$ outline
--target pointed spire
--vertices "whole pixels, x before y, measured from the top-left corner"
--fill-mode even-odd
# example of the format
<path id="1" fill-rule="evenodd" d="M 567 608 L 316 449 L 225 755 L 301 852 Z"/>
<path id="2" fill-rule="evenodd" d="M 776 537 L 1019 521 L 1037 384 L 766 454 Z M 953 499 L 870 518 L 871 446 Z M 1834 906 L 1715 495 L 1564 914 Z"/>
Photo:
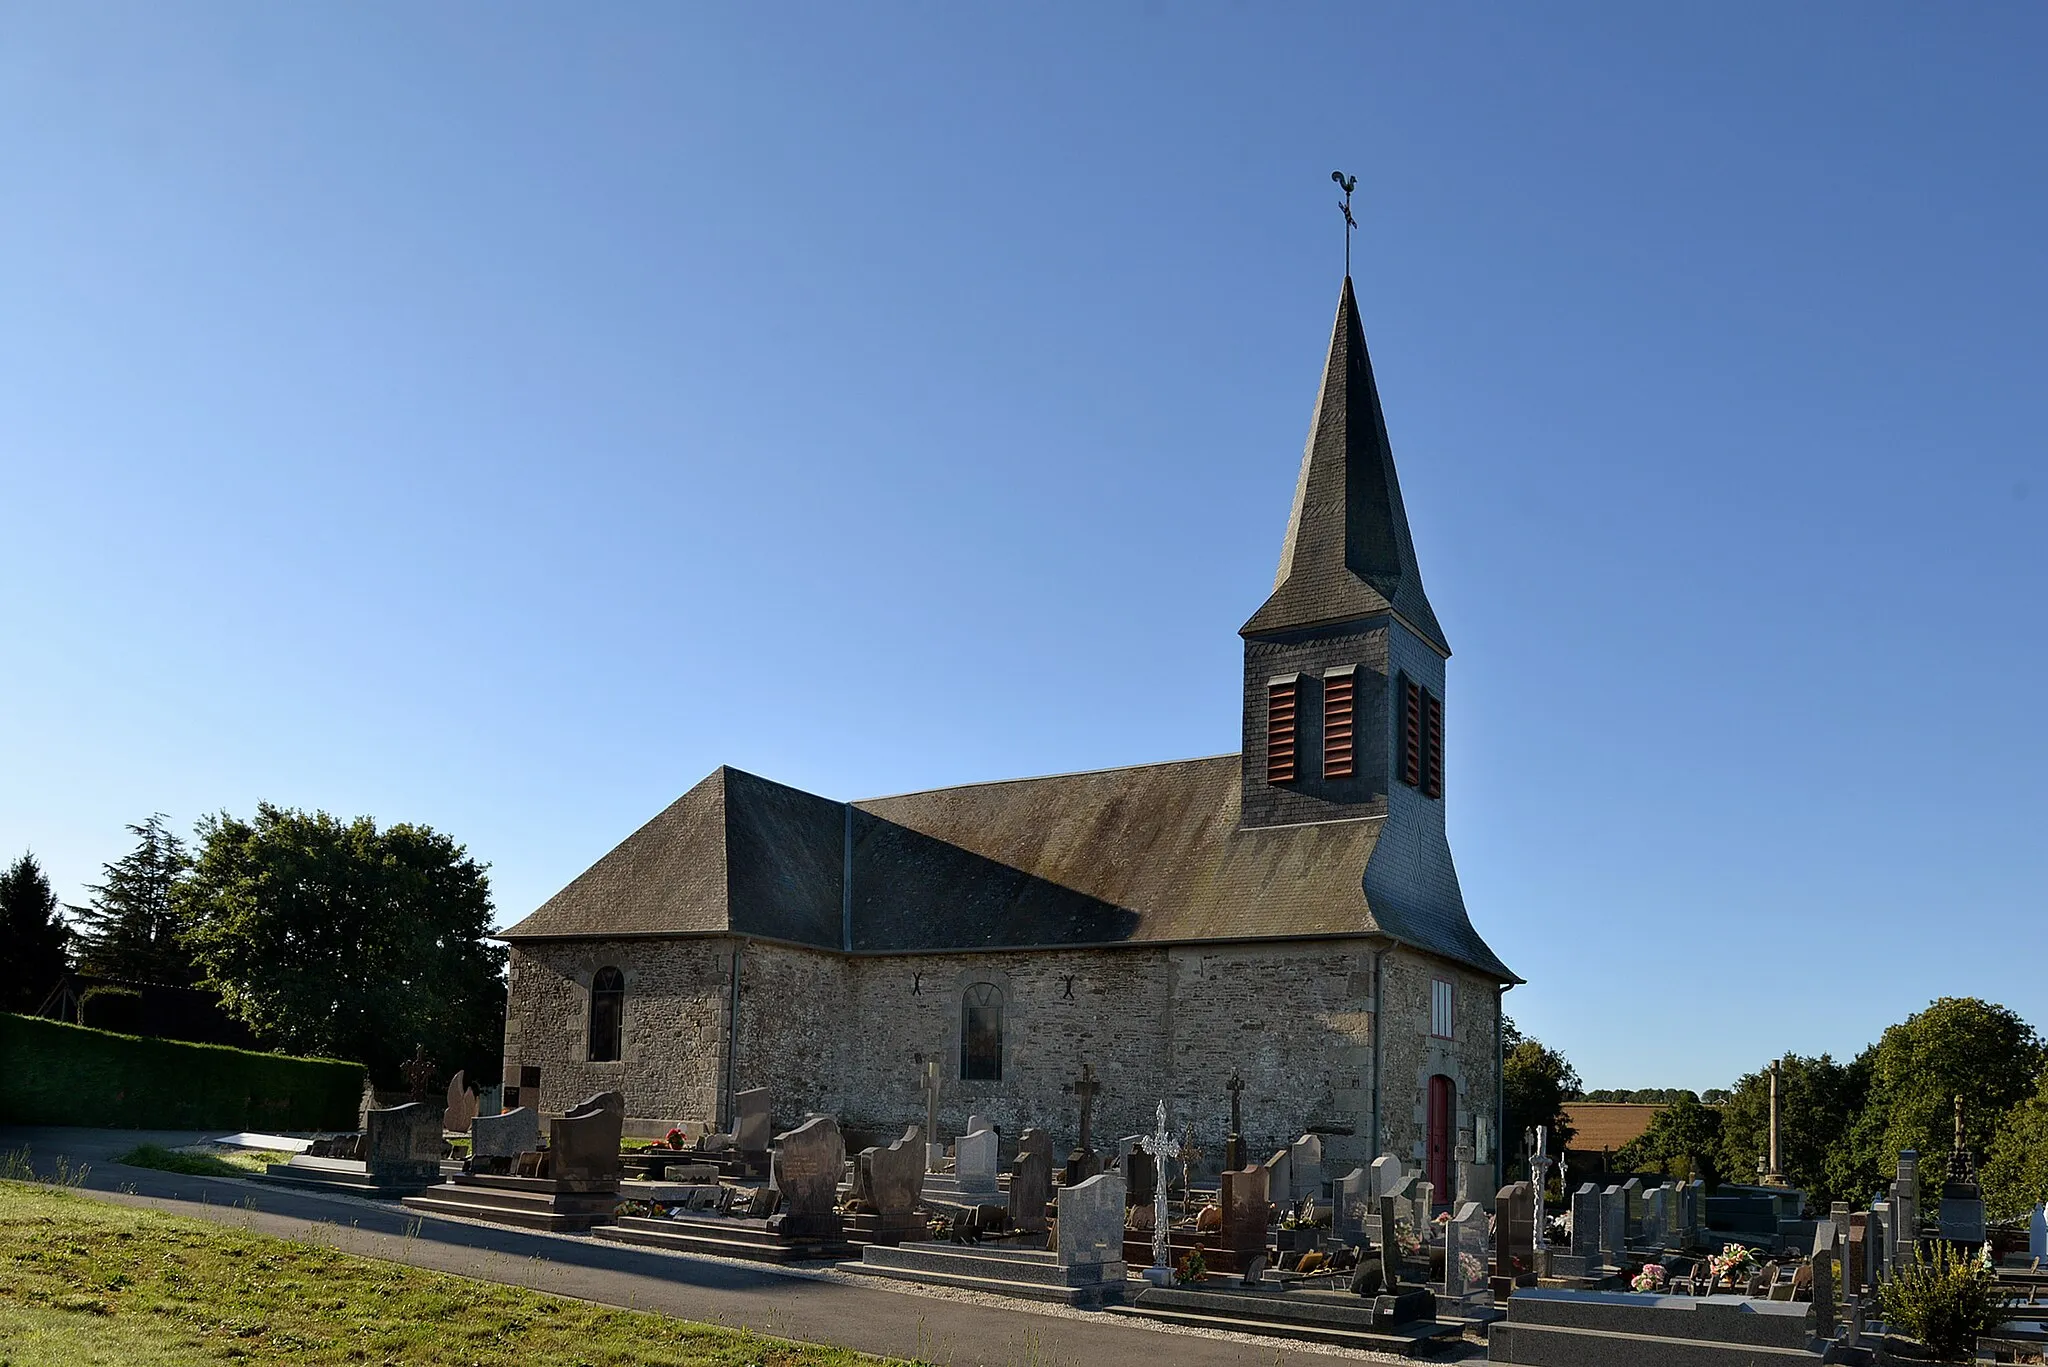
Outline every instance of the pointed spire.
<path id="1" fill-rule="evenodd" d="M 1239 633 L 1246 636 L 1269 636 L 1392 613 L 1447 656 L 1450 648 L 1423 591 L 1352 282 L 1345 276 L 1323 379 L 1305 452 L 1273 594 Z"/>

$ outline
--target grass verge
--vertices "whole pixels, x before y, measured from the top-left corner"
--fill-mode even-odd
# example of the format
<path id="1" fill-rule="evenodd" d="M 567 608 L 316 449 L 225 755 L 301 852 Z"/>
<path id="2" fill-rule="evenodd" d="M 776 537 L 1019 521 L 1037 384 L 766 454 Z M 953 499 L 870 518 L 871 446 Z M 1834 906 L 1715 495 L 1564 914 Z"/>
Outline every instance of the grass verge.
<path id="1" fill-rule="evenodd" d="M 120 1155 L 115 1161 L 119 1164 L 200 1176 L 243 1177 L 263 1173 L 269 1164 L 286 1162 L 291 1155 L 284 1152 L 239 1150 L 217 1154 L 201 1154 L 168 1149 L 154 1144 L 143 1144 Z"/>
<path id="2" fill-rule="evenodd" d="M 862 1367 L 884 1360 L 840 1349 L 808 1346 L 644 1313 L 613 1310 L 516 1288 L 344 1254 L 324 1247 L 103 1202 L 49 1186 L 0 1181 L 0 1367 L 195 1367 L 199 1364 L 421 1364 L 425 1367 Z"/>

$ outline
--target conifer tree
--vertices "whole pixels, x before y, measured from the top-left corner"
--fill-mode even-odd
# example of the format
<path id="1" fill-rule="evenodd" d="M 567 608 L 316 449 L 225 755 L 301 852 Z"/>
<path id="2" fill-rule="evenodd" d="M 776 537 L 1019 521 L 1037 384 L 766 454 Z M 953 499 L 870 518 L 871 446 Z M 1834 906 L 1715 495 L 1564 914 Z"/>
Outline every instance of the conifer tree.
<path id="1" fill-rule="evenodd" d="M 58 913 L 58 902 L 47 877 L 32 853 L 25 853 L 0 876 L 0 1011 L 35 1012 L 69 967 L 67 947 L 70 932 Z"/>
<path id="2" fill-rule="evenodd" d="M 178 884 L 190 870 L 192 861 L 182 840 L 169 828 L 164 814 L 154 813 L 143 823 L 126 827 L 139 840 L 136 848 L 117 862 L 104 865 L 105 882 L 87 888 L 92 895 L 90 906 L 70 908 L 78 927 L 80 969 L 88 974 L 136 982 L 189 987 L 200 975 L 179 937 L 181 918 L 172 899 Z"/>

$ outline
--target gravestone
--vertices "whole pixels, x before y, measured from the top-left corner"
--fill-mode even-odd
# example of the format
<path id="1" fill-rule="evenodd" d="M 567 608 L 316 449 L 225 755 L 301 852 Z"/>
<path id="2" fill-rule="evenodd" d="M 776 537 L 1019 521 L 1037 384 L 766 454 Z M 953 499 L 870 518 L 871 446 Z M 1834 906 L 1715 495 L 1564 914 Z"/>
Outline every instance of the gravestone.
<path id="1" fill-rule="evenodd" d="M 373 1109 L 368 1113 L 362 1155 L 369 1176 L 382 1182 L 435 1182 L 439 1177 L 442 1145 L 439 1109 L 417 1101 L 390 1108 Z"/>
<path id="2" fill-rule="evenodd" d="M 1413 1186 L 1413 1200 L 1414 1218 L 1417 1229 L 1425 1232 L 1429 1230 L 1435 1215 L 1436 1194 L 1433 1184 L 1425 1179 L 1418 1179 Z"/>
<path id="3" fill-rule="evenodd" d="M 1124 1181 L 1119 1174 L 1104 1172 L 1073 1187 L 1063 1187 L 1058 1196 L 1057 1263 L 1067 1271 L 1069 1283 L 1101 1281 L 1120 1286 L 1124 1279 L 1123 1240 L 1126 1206 Z"/>
<path id="4" fill-rule="evenodd" d="M 1891 1242 L 1888 1265 L 1896 1266 L 1913 1261 L 1919 1235 L 1920 1219 L 1919 1181 L 1917 1170 L 1917 1150 L 1903 1150 L 1899 1153 L 1893 1196 L 1893 1206 L 1896 1216 L 1889 1229 Z"/>
<path id="5" fill-rule="evenodd" d="M 1609 1268 L 1621 1268 L 1627 1265 L 1627 1201 L 1621 1185 L 1610 1185 L 1603 1190 L 1600 1197 L 1601 1254 L 1604 1265 Z"/>
<path id="6" fill-rule="evenodd" d="M 1518 1259 L 1523 1267 L 1533 1270 L 1534 1189 L 1528 1182 L 1518 1182 L 1500 1189 L 1496 1199 L 1496 1244 L 1493 1274 L 1498 1295 L 1503 1278 L 1511 1288 L 1517 1275 L 1515 1264 Z"/>
<path id="7" fill-rule="evenodd" d="M 1323 1150 L 1320 1136 L 1305 1134 L 1295 1141 L 1290 1151 L 1290 1200 L 1296 1204 L 1308 1197 L 1320 1199 L 1324 1195 Z"/>
<path id="8" fill-rule="evenodd" d="M 838 1185 L 845 1163 L 844 1143 L 836 1120 L 829 1116 L 812 1116 L 795 1129 L 774 1137 L 770 1168 L 770 1184 L 778 1194 L 780 1210 L 768 1223 L 769 1231 L 785 1238 L 819 1238 L 836 1240 L 843 1236 L 843 1222 L 836 1210 Z"/>
<path id="9" fill-rule="evenodd" d="M 1703 1179 L 1696 1178 L 1684 1186 L 1683 1224 L 1685 1247 L 1692 1248 L 1703 1247 L 1707 1242 L 1707 1231 L 1705 1221 L 1705 1207 L 1706 1187 Z"/>
<path id="10" fill-rule="evenodd" d="M 1378 1200 L 1374 1242 L 1381 1255 L 1385 1294 L 1396 1295 L 1404 1278 L 1406 1256 L 1399 1239 L 1399 1226 L 1402 1219 L 1399 1199 L 1391 1195 L 1383 1195 Z"/>
<path id="11" fill-rule="evenodd" d="M 1223 1245 L 1233 1253 L 1241 1267 L 1266 1247 L 1270 1215 L 1269 1182 L 1266 1170 L 1260 1167 L 1248 1167 L 1240 1170 L 1223 1172 L 1220 1181 Z"/>
<path id="12" fill-rule="evenodd" d="M 993 1129 L 984 1128 L 958 1137 L 956 1145 L 955 1173 L 960 1194 L 968 1198 L 985 1198 L 992 1201 L 999 1196 L 997 1173 L 999 1137 Z"/>
<path id="13" fill-rule="evenodd" d="M 1883 1272 L 1882 1253 L 1884 1237 L 1885 1202 L 1878 1202 L 1867 1213 L 1863 1231 L 1860 1288 L 1873 1293 L 1877 1290 Z"/>
<path id="14" fill-rule="evenodd" d="M 1045 1131 L 1028 1127 L 1020 1136 L 1017 1156 L 1013 1163 L 1009 1200 L 1009 1211 L 1013 1227 L 1026 1232 L 1043 1232 L 1046 1227 L 1045 1207 L 1051 1198 L 1052 1143 Z"/>
<path id="15" fill-rule="evenodd" d="M 1403 1174 L 1393 1187 L 1381 1195 L 1393 1197 L 1397 1204 L 1397 1214 L 1413 1222 L 1415 1179 L 1414 1174 Z"/>
<path id="16" fill-rule="evenodd" d="M 1225 1086 L 1230 1095 L 1230 1122 L 1225 1144 L 1224 1170 L 1229 1171 L 1239 1170 L 1246 1166 L 1245 1147 L 1242 1136 L 1240 1100 L 1244 1084 L 1240 1075 L 1234 1070 Z"/>
<path id="17" fill-rule="evenodd" d="M 867 1199 L 886 1220 L 910 1215 L 921 1197 L 924 1179 L 924 1155 L 919 1126 L 910 1126 L 902 1138 L 885 1147 L 870 1147 L 861 1154 L 860 1171 L 864 1174 Z"/>
<path id="18" fill-rule="evenodd" d="M 770 1115 L 770 1092 L 768 1088 L 754 1088 L 739 1092 L 736 1099 L 737 1111 L 734 1128 L 735 1147 L 743 1154 L 760 1154 L 768 1152 L 772 1130 Z"/>
<path id="19" fill-rule="evenodd" d="M 1824 1251 L 1833 1252 L 1837 1251 L 1840 1243 L 1841 1232 L 1833 1218 L 1817 1220 L 1811 1252 L 1816 1255 Z"/>
<path id="20" fill-rule="evenodd" d="M 479 1113 L 479 1099 L 476 1093 L 468 1089 L 465 1072 L 459 1069 L 449 1082 L 441 1126 L 445 1132 L 468 1133 L 471 1125 Z"/>
<path id="21" fill-rule="evenodd" d="M 938 1171 L 944 1145 L 938 1141 L 938 1114 L 941 1095 L 938 1064 L 935 1057 L 922 1062 L 921 1083 L 927 1114 L 925 1130 L 927 1170 L 931 1172 Z"/>
<path id="22" fill-rule="evenodd" d="M 1392 1155 L 1383 1155 L 1373 1161 L 1370 1166 L 1372 1178 L 1371 1194 L 1373 1198 L 1392 1190 L 1395 1184 L 1399 1182 L 1402 1174 L 1400 1161 Z"/>
<path id="23" fill-rule="evenodd" d="M 1840 1263 L 1842 1271 L 1842 1289 L 1845 1300 L 1858 1295 L 1867 1277 L 1867 1265 L 1864 1260 L 1866 1234 L 1869 1224 L 1867 1212 L 1850 1212 L 1846 1221 Z"/>
<path id="24" fill-rule="evenodd" d="M 2029 1225 L 2029 1256 L 2038 1259 L 2048 1259 L 2048 1204 L 2035 1205 L 2031 1215 Z"/>
<path id="25" fill-rule="evenodd" d="M 1667 1210 L 1668 1188 L 1660 1186 L 1645 1193 L 1641 1243 L 1650 1248 L 1663 1248 L 1666 1244 L 1668 1221 Z"/>
<path id="26" fill-rule="evenodd" d="M 1621 1189 L 1626 1203 L 1629 1240 L 1635 1241 L 1641 1238 L 1644 1209 L 1644 1185 L 1641 1179 L 1633 1177 L 1623 1183 Z"/>
<path id="27" fill-rule="evenodd" d="M 1836 1325 L 1837 1283 L 1838 1279 L 1836 1255 L 1832 1249 L 1815 1252 L 1812 1264 L 1812 1284 L 1813 1310 L 1816 1336 L 1822 1340 L 1832 1340 Z"/>
<path id="28" fill-rule="evenodd" d="M 560 1190 L 587 1192 L 616 1191 L 621 1177 L 620 1146 L 624 1116 L 624 1099 L 620 1092 L 608 1091 L 594 1095 L 550 1123 L 549 1173 Z"/>
<path id="29" fill-rule="evenodd" d="M 1276 1204 L 1292 1204 L 1291 1150 L 1281 1149 L 1272 1155 L 1264 1165 L 1268 1178 L 1268 1190 L 1272 1201 Z"/>
<path id="30" fill-rule="evenodd" d="M 1123 1171 L 1126 1178 L 1126 1197 L 1132 1207 L 1149 1206 L 1154 1203 L 1157 1186 L 1157 1166 L 1153 1156 L 1142 1148 L 1136 1148 L 1126 1155 L 1123 1164 Z"/>
<path id="31" fill-rule="evenodd" d="M 1571 1200 L 1572 1226 L 1569 1248 L 1570 1255 L 1583 1260 L 1588 1270 L 1598 1265 L 1600 1254 L 1599 1236 L 1600 1226 L 1600 1198 L 1598 1185 L 1587 1181 L 1574 1193 Z"/>
<path id="32" fill-rule="evenodd" d="M 1354 1168 L 1350 1174 L 1338 1180 L 1333 1215 L 1333 1230 L 1337 1238 L 1354 1245 L 1365 1241 L 1370 1198 L 1370 1177 L 1364 1168 Z"/>
<path id="33" fill-rule="evenodd" d="M 1938 1209 L 1939 1235 L 1945 1241 L 1976 1244 L 1982 1244 L 1986 1237 L 1985 1213 L 1980 1189 L 1975 1182 L 1949 1180 L 1944 1183 Z"/>
<path id="34" fill-rule="evenodd" d="M 1064 1185 L 1075 1186 L 1101 1172 L 1101 1158 L 1094 1152 L 1092 1133 L 1094 1103 L 1103 1086 L 1093 1073 L 1092 1065 L 1084 1062 L 1080 1077 L 1066 1088 L 1079 1100 L 1079 1138 L 1077 1148 L 1069 1154 L 1063 1177 Z"/>
<path id="35" fill-rule="evenodd" d="M 1465 1202 L 1446 1226 L 1445 1255 L 1445 1280 L 1447 1297 L 1469 1296 L 1478 1292 L 1486 1286 L 1486 1268 L 1489 1252 L 1486 1210 L 1475 1202 Z"/>
<path id="36" fill-rule="evenodd" d="M 472 1156 L 481 1159 L 500 1158 L 511 1159 L 522 1153 L 539 1149 L 540 1132 L 537 1112 L 524 1106 L 498 1115 L 478 1115 L 471 1124 Z"/>

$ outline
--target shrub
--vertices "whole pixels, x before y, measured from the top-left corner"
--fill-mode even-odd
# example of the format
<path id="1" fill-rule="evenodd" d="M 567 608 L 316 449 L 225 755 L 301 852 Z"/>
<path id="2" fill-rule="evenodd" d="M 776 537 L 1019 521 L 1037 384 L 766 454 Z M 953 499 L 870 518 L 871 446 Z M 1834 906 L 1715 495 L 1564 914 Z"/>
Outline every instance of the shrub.
<path id="1" fill-rule="evenodd" d="M 1938 1242 L 1921 1248 L 1912 1264 L 1901 1266 L 1880 1290 L 1880 1305 L 1887 1326 L 1918 1340 L 1943 1359 L 1968 1359 L 1974 1356 L 1978 1337 L 1993 1330 L 2005 1317 L 2006 1295 L 1998 1289 L 1993 1274 L 1977 1259 L 1956 1253 L 1950 1245 Z"/>
<path id="2" fill-rule="evenodd" d="M 364 1078 L 363 1065 L 333 1060 L 296 1058 L 216 1046 L 137 1037 L 18 1015 L 0 1013 L 0 1114 L 13 1123 L 138 1128 L 298 1129 L 345 1128 L 354 1126 Z"/>
<path id="3" fill-rule="evenodd" d="M 79 1001 L 80 1024 L 97 1029 L 126 1034 L 139 1034 L 143 1033 L 144 1005 L 142 992 L 131 988 L 104 986 L 96 986 L 87 990 Z"/>

